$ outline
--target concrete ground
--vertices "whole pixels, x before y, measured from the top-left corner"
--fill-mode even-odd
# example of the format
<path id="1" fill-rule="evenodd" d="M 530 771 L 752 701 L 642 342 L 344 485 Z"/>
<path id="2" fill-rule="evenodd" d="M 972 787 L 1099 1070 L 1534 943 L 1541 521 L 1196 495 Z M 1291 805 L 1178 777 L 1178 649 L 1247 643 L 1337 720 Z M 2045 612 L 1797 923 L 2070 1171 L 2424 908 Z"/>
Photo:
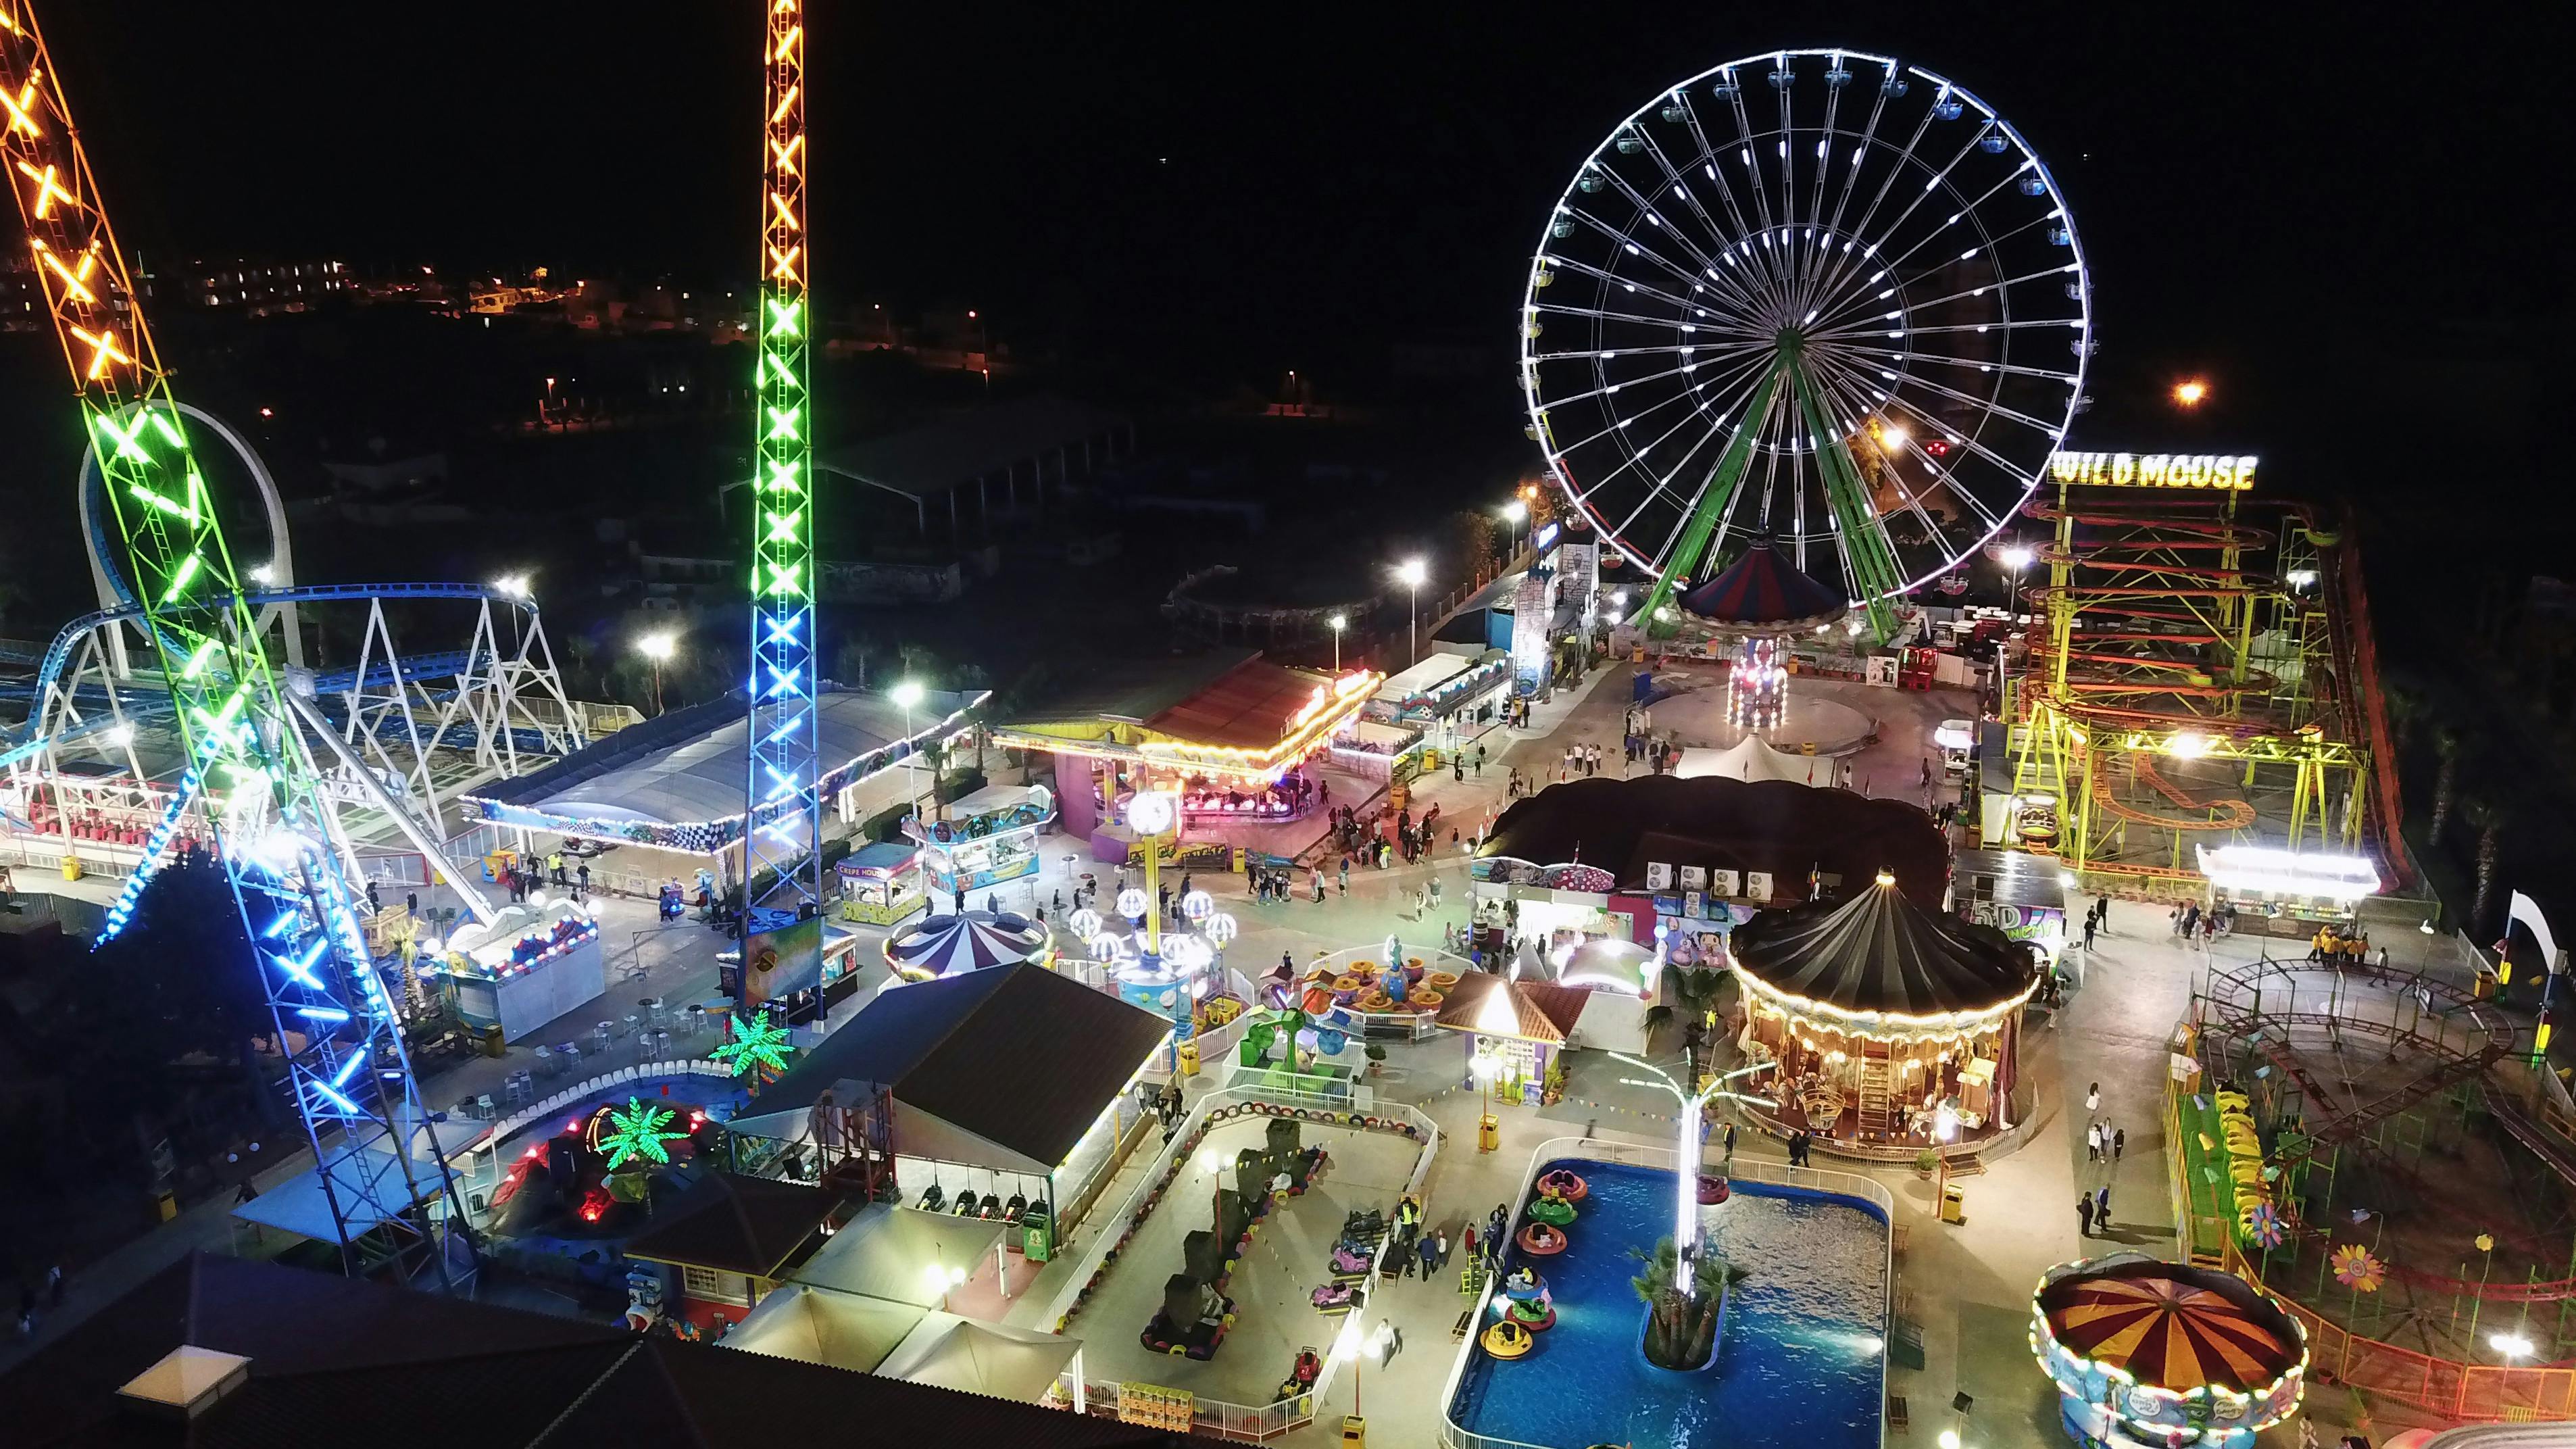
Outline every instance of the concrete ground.
<path id="1" fill-rule="evenodd" d="M 1390 1209 L 1418 1162 L 1421 1145 L 1401 1136 L 1304 1124 L 1304 1144 L 1325 1147 L 1331 1161 L 1311 1188 L 1265 1216 L 1227 1289 L 1237 1306 L 1237 1321 L 1212 1359 L 1204 1361 L 1149 1352 L 1136 1337 L 1160 1307 L 1166 1279 L 1180 1268 L 1185 1234 L 1210 1227 L 1216 1186 L 1230 1180 L 1236 1152 L 1262 1143 L 1270 1118 L 1234 1119 L 1217 1125 L 1118 1258 L 1069 1332 L 1084 1339 L 1086 1371 L 1094 1381 L 1143 1381 L 1253 1408 L 1268 1403 L 1301 1349 L 1328 1350 L 1343 1321 L 1315 1311 L 1310 1291 L 1331 1280 L 1326 1263 L 1348 1212 Z M 1222 1166 L 1215 1172 L 1202 1164 L 1210 1152 Z"/>
<path id="2" fill-rule="evenodd" d="M 1955 1426 L 1970 1449 L 2052 1449 L 2062 1442 L 2052 1388 L 2033 1365 L 2025 1342 L 2029 1297 L 2044 1267 L 2117 1248 L 2173 1249 L 2160 1111 L 2166 1037 L 2186 1008 L 2205 958 L 2170 935 L 2161 907 L 2114 902 L 2108 930 L 2081 962 L 2084 984 L 2064 1009 L 2026 1034 L 2022 1055 L 2041 1121 L 2023 1148 L 1965 1181 L 1966 1225 L 1942 1226 L 1933 1213 L 1933 1186 L 1904 1170 L 1876 1174 L 1895 1194 L 1906 1241 L 1896 1281 L 1901 1313 L 1922 1325 L 1927 1366 L 1891 1372 L 1890 1391 L 1908 1398 L 1918 1441 Z M 1515 1197 L 1542 1141 L 1583 1133 L 1662 1147 L 1673 1138 L 1670 1100 L 1617 1081 L 1636 1073 L 1595 1053 L 1571 1053 L 1567 1099 L 1549 1109 L 1502 1108 L 1500 1150 L 1477 1151 L 1478 1094 L 1459 1085 L 1460 1044 L 1445 1032 L 1419 1045 L 1395 1044 L 1375 1082 L 1384 1098 L 1418 1104 L 1445 1134 L 1427 1189 L 1431 1222 L 1451 1232 Z M 1445 844 L 1427 863 L 1383 872 L 1361 868 L 1324 903 L 1251 904 L 1239 876 L 1199 877 L 1241 921 L 1233 959 L 1250 974 L 1285 950 L 1297 958 L 1399 935 L 1428 942 L 1465 917 L 1465 855 Z M 1292 1447 L 1335 1444 L 1342 1414 L 1363 1409 L 1375 1443 L 1427 1447 L 1439 1442 L 1443 1391 L 1458 1354 L 1448 1332 L 1463 1302 L 1454 1278 L 1387 1284 L 1362 1322 L 1401 1330 L 1402 1350 L 1339 1369 L 1313 1426 L 1288 1437 Z M 1607 665 L 1537 709 L 1533 729 L 1493 731 L 1482 775 L 1431 777 L 1416 788 L 1469 836 L 1500 807 L 1509 767 L 1551 780 L 1566 742 L 1604 743 L 1607 769 L 1617 762 L 1631 666 Z M 1267 1231 L 1236 1292 L 1250 1306 L 1250 1286 L 1303 1303 L 1346 1206 L 1390 1206 L 1403 1172 L 1364 1162 L 1355 1146 L 1325 1179 L 1316 1226 Z M 1791 687 L 1849 691 L 1880 726 L 1880 741 L 1857 758 L 1855 782 L 1870 792 L 1917 799 L 1932 726 L 1969 710 L 1964 698 L 1799 679 Z M 1301 1343 L 1331 1341 L 1323 1320 L 1300 1308 L 1279 1321 L 1248 1313 L 1214 1365 L 1233 1398 L 1263 1399 Z M 72 1302 L 38 1337 L 194 1246 L 221 1242 L 224 1204 L 205 1204 L 74 1280 Z M 615 994 L 691 1000 L 712 989 L 718 935 L 697 927 L 644 939 L 647 980 Z M 1106 1356 L 1134 1339 L 1164 1273 L 1112 1276 L 1112 1298 L 1089 1307 L 1072 1331 L 1094 1342 L 1093 1377 L 1117 1377 Z M 2118 1164 L 2089 1162 L 2083 1141 L 2085 1089 L 2101 1083 L 2101 1115 L 2128 1133 Z M 515 1063 L 467 1062 L 429 1083 L 433 1102 L 485 1089 Z M 2310 1411 L 2325 1442 L 2358 1423 L 2353 1401 L 2340 1390 L 2311 1389 Z M 1005 905 L 1047 898 L 1065 882 L 1064 847 L 1051 840 L 1040 880 L 1002 888 Z M 2105 1185 L 2113 1192 L 2109 1235 L 2080 1236 L 2073 1197 Z M 1204 1223 L 1188 1206 L 1203 1182 L 1165 1205 L 1148 1230 L 1175 1233 Z M 1151 1146 L 1135 1153 L 1103 1199 L 1114 1208 L 1157 1162 Z M 1150 1382 L 1172 1383 L 1198 1365 L 1166 1358 L 1132 1367 Z M 1434 873 L 1444 881 L 1443 910 L 1415 919 L 1413 896 Z M 1059 1263 L 1078 1261 L 1106 1211 L 1072 1234 Z M 1738 1156 L 1783 1160 L 1780 1145 L 1746 1134 Z M 1177 1236 L 1162 1250 L 1139 1238 L 1138 1267 L 1177 1259 Z M 2251 959 L 2261 943 L 2242 938 L 2215 944 L 2222 959 Z M 1043 1278 L 1013 1301 L 1031 1313 L 1053 1289 Z M 2410 931 L 2391 941 L 2401 964 L 2424 948 Z M 1194 1097 L 1220 1084 L 1221 1064 L 1186 1085 Z M 1960 1391 L 1975 1401 L 1963 1425 L 1947 1409 Z M 2296 1443 L 2295 1424 L 2266 1436 L 2278 1446 Z M 14 1340 L 0 1346 L 0 1369 L 25 1347 Z"/>

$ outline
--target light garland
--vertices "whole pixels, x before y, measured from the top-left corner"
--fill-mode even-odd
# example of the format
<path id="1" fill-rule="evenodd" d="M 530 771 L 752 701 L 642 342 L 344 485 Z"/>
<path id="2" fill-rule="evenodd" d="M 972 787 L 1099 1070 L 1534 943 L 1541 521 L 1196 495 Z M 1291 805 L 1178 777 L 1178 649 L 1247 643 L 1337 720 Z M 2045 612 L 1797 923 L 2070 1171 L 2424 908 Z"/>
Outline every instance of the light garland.
<path id="1" fill-rule="evenodd" d="M 2299 1360 L 2262 1388 L 2248 1392 L 2208 1383 L 2184 1391 L 2144 1382 L 2121 1366 L 2080 1355 L 2057 1341 L 2040 1299 L 2056 1279 L 2086 1269 L 2082 1262 L 2056 1266 L 2043 1273 L 2032 1295 L 2031 1325 L 2026 1338 L 2035 1359 L 2067 1399 L 2096 1410 L 2149 1443 L 2165 1443 L 2175 1431 L 2202 1430 L 2222 1449 L 2250 1449 L 2258 1432 L 2288 1419 L 2302 1403 L 2312 1350 L 2296 1318 L 2258 1284 L 2247 1283 L 2258 1299 L 2274 1308 L 2298 1335 Z M 2208 1422 L 2197 1422 L 2192 1404 L 2206 1401 L 2210 1411 Z M 2169 1410 L 2172 1421 L 2156 1416 Z M 2091 1397 L 2098 1380 L 2100 1398 Z"/>
<path id="2" fill-rule="evenodd" d="M 1992 1007 L 1972 1011 L 1917 1015 L 1893 1012 L 1853 1011 L 1788 993 L 1761 980 L 1739 964 L 1736 974 L 1745 991 L 1783 1016 L 1796 1020 L 1829 1024 L 1843 1035 L 1886 1041 L 1914 1040 L 1946 1036 L 1961 1040 L 1999 1027 L 2006 1018 L 2018 1012 L 2036 991 L 2037 978 L 2012 997 Z"/>

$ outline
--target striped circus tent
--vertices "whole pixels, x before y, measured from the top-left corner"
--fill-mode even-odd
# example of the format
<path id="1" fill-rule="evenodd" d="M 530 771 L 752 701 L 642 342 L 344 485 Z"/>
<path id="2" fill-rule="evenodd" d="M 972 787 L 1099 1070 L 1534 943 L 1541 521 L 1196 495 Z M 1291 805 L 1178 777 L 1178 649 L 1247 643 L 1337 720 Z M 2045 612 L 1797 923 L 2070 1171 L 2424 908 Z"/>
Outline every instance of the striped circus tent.
<path id="1" fill-rule="evenodd" d="M 2211 1386 L 2258 1394 L 2297 1366 L 2303 1350 L 2298 1332 L 2281 1310 L 2233 1274 L 2163 1262 L 2138 1261 L 2104 1271 L 2072 1274 L 2046 1285 L 2037 1306 L 2055 1343 L 2091 1362 L 2117 1369 L 2144 1384 L 2181 1394 Z"/>
<path id="2" fill-rule="evenodd" d="M 1685 612 L 1704 625 L 1763 634 L 1798 632 L 1815 625 L 1840 621 L 1851 606 L 1841 592 L 1804 573 L 1780 554 L 1772 537 L 1760 536 L 1751 541 L 1745 553 L 1716 577 L 1681 594 L 1679 601 Z"/>
<path id="3" fill-rule="evenodd" d="M 968 912 L 927 917 L 889 938 L 884 951 L 896 972 L 912 980 L 926 980 L 1023 962 L 1044 962 L 1050 935 L 1043 925 L 1013 913 Z"/>

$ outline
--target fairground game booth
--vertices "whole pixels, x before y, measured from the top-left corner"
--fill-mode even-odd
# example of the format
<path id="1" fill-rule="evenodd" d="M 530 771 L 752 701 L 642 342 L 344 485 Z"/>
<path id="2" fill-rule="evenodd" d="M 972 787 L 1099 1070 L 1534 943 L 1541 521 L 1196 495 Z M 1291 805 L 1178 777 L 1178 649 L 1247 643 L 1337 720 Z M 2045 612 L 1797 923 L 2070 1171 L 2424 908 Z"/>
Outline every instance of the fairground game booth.
<path id="1" fill-rule="evenodd" d="M 991 730 L 993 743 L 1052 756 L 1055 804 L 1064 833 L 1090 840 L 1095 860 L 1127 862 L 1135 837 L 1123 824 L 1123 803 L 1139 790 L 1167 791 L 1179 796 L 1183 837 L 1223 840 L 1258 849 L 1270 844 L 1265 828 L 1323 815 L 1337 775 L 1325 748 L 1355 721 L 1383 681 L 1381 674 L 1357 669 L 1333 676 L 1278 664 L 1239 649 L 1155 664 L 1107 668 L 1024 717 Z M 1344 775 L 1339 792 L 1352 803 L 1375 791 Z"/>

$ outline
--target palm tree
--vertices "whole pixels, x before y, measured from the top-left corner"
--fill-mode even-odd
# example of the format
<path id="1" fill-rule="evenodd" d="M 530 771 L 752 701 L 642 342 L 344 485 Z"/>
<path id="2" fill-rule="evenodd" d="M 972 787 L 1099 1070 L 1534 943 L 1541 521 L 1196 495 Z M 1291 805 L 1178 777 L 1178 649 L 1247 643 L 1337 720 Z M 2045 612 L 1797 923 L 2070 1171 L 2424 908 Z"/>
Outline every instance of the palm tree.
<path id="1" fill-rule="evenodd" d="M 1705 1365 L 1715 1350 L 1715 1336 L 1727 1287 L 1742 1276 L 1722 1256 L 1704 1251 L 1694 1260 L 1690 1291 L 1675 1288 L 1677 1251 L 1670 1236 L 1660 1239 L 1651 1255 L 1637 1248 L 1628 1249 L 1628 1256 L 1647 1265 L 1630 1283 L 1640 1299 L 1651 1307 L 1651 1321 L 1644 1347 L 1648 1358 L 1662 1368 L 1685 1369 Z"/>
<path id="2" fill-rule="evenodd" d="M 2512 809 L 2500 800 L 2474 795 L 2463 803 L 2463 812 L 2470 825 L 2478 832 L 2475 853 L 2475 891 L 2469 921 L 2479 924 L 2485 922 L 2493 894 L 2500 858 L 2502 832 L 2512 819 Z"/>
<path id="3" fill-rule="evenodd" d="M 2435 779 L 2431 816 L 2428 827 L 2428 844 L 2438 845 L 2456 801 L 2459 761 L 2464 741 L 2458 730 L 2447 724 L 2436 725 L 2432 740 L 2439 762 Z"/>
<path id="4" fill-rule="evenodd" d="M 1663 972 L 1658 988 L 1659 1001 L 1646 1012 L 1645 1024 L 1649 1033 L 1677 1019 L 1683 1024 L 1685 1047 L 1694 1042 L 1707 1017 L 1713 1010 L 1724 981 L 1724 973 L 1712 968 L 1674 967 Z"/>

